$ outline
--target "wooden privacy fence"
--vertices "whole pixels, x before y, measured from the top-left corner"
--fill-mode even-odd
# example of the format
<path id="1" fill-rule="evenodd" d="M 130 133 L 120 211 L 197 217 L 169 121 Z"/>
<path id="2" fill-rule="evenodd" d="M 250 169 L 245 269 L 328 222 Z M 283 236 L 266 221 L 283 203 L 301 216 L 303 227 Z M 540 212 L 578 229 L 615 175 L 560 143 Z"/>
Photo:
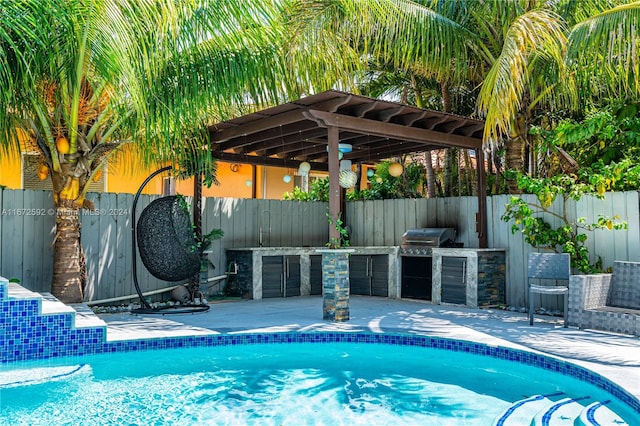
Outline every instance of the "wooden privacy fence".
<path id="1" fill-rule="evenodd" d="M 203 202 L 203 232 L 218 228 L 223 230 L 224 238 L 213 242 L 208 258 L 216 266 L 209 276 L 223 275 L 227 269 L 225 249 L 262 246 L 267 247 L 323 247 L 328 239 L 327 203 L 248 199 L 206 198 Z M 34 291 L 50 291 L 53 256 L 51 245 L 55 230 L 53 204 L 50 191 L 2 190 L 0 194 L 0 275 L 9 278 L 18 278 L 24 286 Z M 476 197 L 382 200 L 348 202 L 345 217 L 351 231 L 351 244 L 355 246 L 400 246 L 402 234 L 409 228 L 428 227 L 453 227 L 457 229 L 458 239 L 466 247 L 477 247 L 478 239 L 475 230 Z M 131 210 L 133 194 L 89 194 L 96 206 L 96 211 L 82 213 L 82 239 L 87 265 L 86 299 L 92 301 L 112 298 L 135 293 L 132 278 L 132 253 Z M 604 201 L 585 196 L 580 202 L 571 202 L 564 213 L 570 218 L 583 217 L 597 219 L 598 214 L 618 215 L 629 223 L 629 231 L 589 231 L 588 245 L 592 255 L 601 255 L 605 267 L 612 265 L 614 260 L 640 261 L 640 220 L 638 191 L 620 193 L 607 193 Z M 488 196 L 488 247 L 507 248 L 507 304 L 515 306 L 526 306 L 526 258 L 532 250 L 520 233 L 511 234 L 511 224 L 501 221 L 509 195 Z M 143 291 L 150 291 L 173 285 L 156 279 L 148 273 L 138 258 L 137 266 L 139 283 Z M 143 195 L 138 202 L 137 216 L 156 196 Z M 557 201 L 553 207 L 556 212 L 562 212 L 562 206 Z"/>

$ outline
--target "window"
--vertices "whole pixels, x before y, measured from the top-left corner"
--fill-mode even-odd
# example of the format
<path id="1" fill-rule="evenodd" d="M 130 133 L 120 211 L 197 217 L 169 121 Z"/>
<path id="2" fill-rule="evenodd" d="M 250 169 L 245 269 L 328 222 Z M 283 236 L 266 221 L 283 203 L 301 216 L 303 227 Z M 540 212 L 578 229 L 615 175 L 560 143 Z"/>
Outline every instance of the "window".
<path id="1" fill-rule="evenodd" d="M 23 189 L 44 190 L 52 190 L 52 183 L 50 178 L 40 180 L 37 175 L 37 170 L 39 163 L 39 155 L 28 153 L 24 153 L 22 156 L 22 175 Z M 100 178 L 97 182 L 91 182 L 89 186 L 89 192 L 104 192 L 106 183 L 105 179 L 106 173 L 106 166 Z"/>

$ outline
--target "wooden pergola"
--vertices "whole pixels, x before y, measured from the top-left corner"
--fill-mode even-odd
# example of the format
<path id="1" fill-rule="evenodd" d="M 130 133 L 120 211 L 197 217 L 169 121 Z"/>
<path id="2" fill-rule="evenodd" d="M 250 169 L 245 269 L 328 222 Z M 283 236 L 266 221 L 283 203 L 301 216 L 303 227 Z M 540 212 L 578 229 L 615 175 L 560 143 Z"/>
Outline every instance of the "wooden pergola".
<path id="1" fill-rule="evenodd" d="M 476 226 L 481 249 L 487 246 L 486 227 L 486 198 L 484 160 L 482 141 L 484 122 L 442 112 L 418 108 L 384 100 L 380 100 L 338 91 L 331 90 L 219 123 L 209 127 L 211 149 L 214 157 L 222 161 L 248 164 L 295 168 L 305 161 L 311 164 L 312 170 L 328 171 L 330 184 L 329 213 L 335 219 L 339 215 L 343 192 L 338 182 L 339 168 L 339 144 L 349 144 L 352 151 L 343 153 L 343 159 L 350 160 L 354 163 L 369 163 L 416 152 L 453 147 L 476 150 L 478 208 Z M 337 230 L 330 226 L 330 238 L 338 238 Z"/>

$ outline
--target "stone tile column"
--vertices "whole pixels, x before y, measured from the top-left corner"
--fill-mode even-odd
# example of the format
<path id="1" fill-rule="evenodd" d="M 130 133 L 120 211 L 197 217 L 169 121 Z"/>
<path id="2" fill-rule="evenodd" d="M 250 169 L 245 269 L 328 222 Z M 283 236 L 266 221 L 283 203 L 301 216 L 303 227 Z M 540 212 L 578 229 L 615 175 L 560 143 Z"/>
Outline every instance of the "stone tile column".
<path id="1" fill-rule="evenodd" d="M 322 274 L 323 296 L 323 319 L 328 321 L 343 322 L 349 320 L 349 292 L 350 288 L 349 279 L 349 254 L 355 251 L 352 249 L 320 249 L 316 251 L 322 254 Z"/>

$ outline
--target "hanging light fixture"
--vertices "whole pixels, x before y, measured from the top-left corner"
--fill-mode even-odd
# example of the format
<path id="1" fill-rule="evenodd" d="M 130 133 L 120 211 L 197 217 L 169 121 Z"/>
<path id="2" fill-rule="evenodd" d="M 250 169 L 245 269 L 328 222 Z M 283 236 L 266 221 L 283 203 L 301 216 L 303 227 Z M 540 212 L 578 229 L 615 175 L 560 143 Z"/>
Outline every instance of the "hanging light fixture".
<path id="1" fill-rule="evenodd" d="M 346 153 L 348 153 L 352 151 L 352 145 L 350 144 L 343 143 L 339 143 L 338 149 L 339 155 Z M 329 152 L 329 147 L 327 144 L 326 151 Z"/>
<path id="2" fill-rule="evenodd" d="M 375 173 L 373 169 L 368 169 L 367 172 L 367 177 L 371 178 L 372 177 L 373 177 Z"/>
<path id="3" fill-rule="evenodd" d="M 303 176 L 307 176 L 308 175 L 310 170 L 311 170 L 311 166 L 310 163 L 309 163 L 305 161 L 305 162 L 300 163 L 298 171 L 299 175 Z"/>
<path id="4" fill-rule="evenodd" d="M 350 170 L 344 170 L 340 171 L 339 178 L 339 185 L 342 187 L 347 189 L 355 186 L 357 182 L 358 177 L 356 173 L 349 169 Z"/>
<path id="5" fill-rule="evenodd" d="M 338 150 L 343 153 L 347 153 L 352 151 L 352 146 L 351 144 L 343 143 L 339 143 Z"/>
<path id="6" fill-rule="evenodd" d="M 287 173 L 283 177 L 283 181 L 286 183 L 290 183 L 292 179 L 291 175 Z"/>
<path id="7" fill-rule="evenodd" d="M 389 166 L 388 171 L 391 176 L 395 177 L 399 177 L 403 172 L 403 167 L 400 163 L 396 162 L 394 162 Z"/>

